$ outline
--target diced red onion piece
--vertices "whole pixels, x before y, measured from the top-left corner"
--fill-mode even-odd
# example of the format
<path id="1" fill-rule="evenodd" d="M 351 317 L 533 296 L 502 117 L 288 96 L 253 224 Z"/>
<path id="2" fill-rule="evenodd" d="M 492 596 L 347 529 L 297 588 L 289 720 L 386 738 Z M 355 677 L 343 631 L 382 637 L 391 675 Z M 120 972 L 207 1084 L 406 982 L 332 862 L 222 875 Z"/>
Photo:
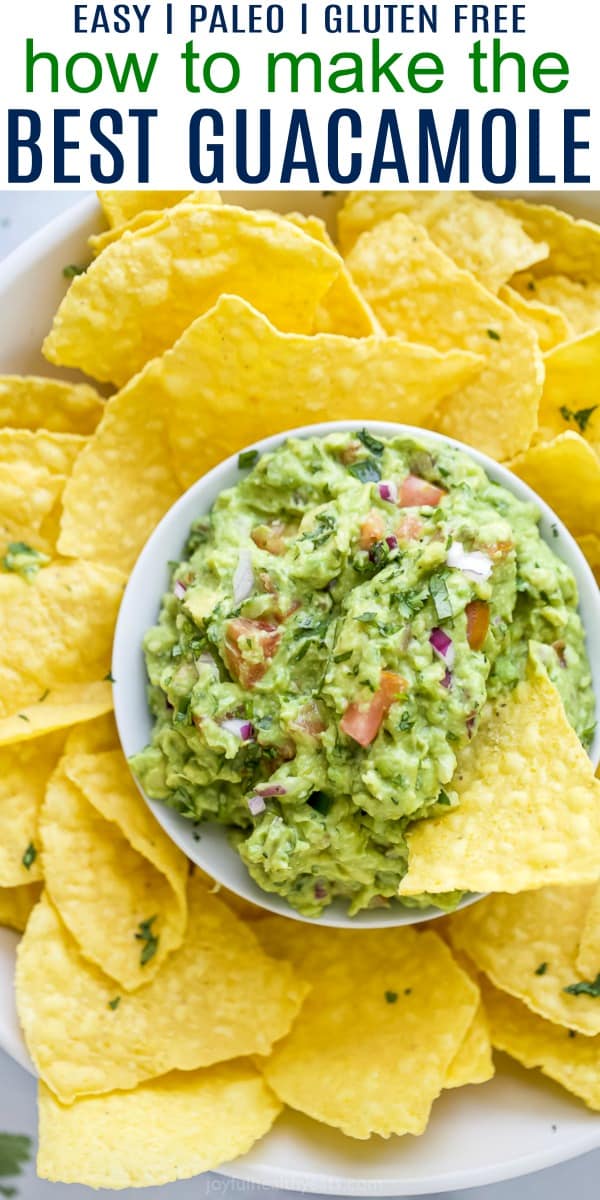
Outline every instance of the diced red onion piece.
<path id="1" fill-rule="evenodd" d="M 182 600 L 185 595 L 187 590 L 187 586 L 181 581 L 177 580 L 173 587 L 173 593 L 177 599 Z"/>
<path id="2" fill-rule="evenodd" d="M 241 551 L 239 556 L 238 563 L 233 578 L 233 598 L 235 604 L 239 604 L 249 597 L 254 587 L 254 576 L 251 558 L 249 551 Z"/>
<path id="3" fill-rule="evenodd" d="M 258 795 L 252 795 L 247 802 L 249 810 L 253 816 L 258 815 L 266 810 L 266 805 L 262 797 Z"/>
<path id="4" fill-rule="evenodd" d="M 321 881 L 317 881 L 314 886 L 314 895 L 315 899 L 320 900 L 325 899 L 328 895 L 328 889 L 326 884 Z"/>
<path id="5" fill-rule="evenodd" d="M 221 722 L 221 727 L 238 738 L 242 741 L 249 741 L 253 739 L 254 735 L 254 728 L 251 722 L 247 720 L 238 718 L 229 718 Z"/>
<path id="6" fill-rule="evenodd" d="M 385 540 L 388 547 L 391 550 L 397 549 L 398 545 L 398 539 L 393 535 L 389 535 Z"/>
<path id="7" fill-rule="evenodd" d="M 256 792 L 263 797 L 270 797 L 283 796 L 287 794 L 287 789 L 283 785 L 277 784 L 266 784 L 256 786 Z"/>
<path id="8" fill-rule="evenodd" d="M 460 570 L 467 577 L 477 582 L 487 580 L 492 572 L 493 566 L 491 558 L 482 551 L 465 551 L 463 543 L 456 541 L 451 544 L 446 557 L 447 566 Z"/>
<path id="9" fill-rule="evenodd" d="M 396 504 L 398 499 L 398 489 L 396 483 L 390 480 L 382 480 L 378 483 L 378 487 L 380 498 L 385 501 Z"/>
<path id="10" fill-rule="evenodd" d="M 452 685 L 453 679 L 451 671 L 447 668 L 444 676 L 441 682 L 441 686 L 449 690 L 451 689 Z"/>
<path id="11" fill-rule="evenodd" d="M 437 627 L 432 630 L 429 639 L 430 643 L 434 651 L 445 663 L 448 668 L 453 668 L 455 657 L 455 650 L 452 638 L 441 628 Z"/>

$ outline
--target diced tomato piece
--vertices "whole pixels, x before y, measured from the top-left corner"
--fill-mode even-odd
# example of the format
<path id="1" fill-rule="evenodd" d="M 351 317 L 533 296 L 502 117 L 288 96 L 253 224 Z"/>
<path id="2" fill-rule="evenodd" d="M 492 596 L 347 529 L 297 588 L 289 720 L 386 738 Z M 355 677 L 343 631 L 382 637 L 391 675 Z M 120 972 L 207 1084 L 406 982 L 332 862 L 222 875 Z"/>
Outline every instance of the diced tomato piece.
<path id="1" fill-rule="evenodd" d="M 481 545 L 477 547 L 487 554 L 491 558 L 496 561 L 506 557 L 514 547 L 514 542 L 507 540 L 489 544 Z"/>
<path id="2" fill-rule="evenodd" d="M 441 500 L 446 494 L 445 490 L 413 474 L 409 474 L 400 485 L 398 507 L 415 507 L 424 506 L 437 507 Z"/>
<path id="3" fill-rule="evenodd" d="M 345 465 L 349 465 L 355 462 L 362 450 L 361 442 L 356 441 L 352 441 L 342 450 L 338 454 L 339 460 Z"/>
<path id="4" fill-rule="evenodd" d="M 361 550 L 369 550 L 377 542 L 383 538 L 385 531 L 385 524 L 382 515 L 372 508 L 360 525 L 360 538 L 359 542 Z"/>
<path id="5" fill-rule="evenodd" d="M 399 541 L 406 541 L 415 540 L 420 537 L 423 530 L 423 523 L 416 515 L 407 514 L 399 522 L 396 528 L 396 535 Z"/>
<path id="6" fill-rule="evenodd" d="M 467 631 L 467 638 L 470 648 L 474 650 L 478 650 L 482 648 L 488 632 L 490 621 L 490 610 L 489 606 L 486 602 L 479 600 L 475 600 L 466 605 Z"/>
<path id="7" fill-rule="evenodd" d="M 394 702 L 408 687 L 406 680 L 401 676 L 392 672 L 382 671 L 380 679 L 380 686 L 368 705 L 364 707 L 354 702 L 349 705 L 340 723 L 341 730 L 364 747 L 369 746 L 376 736 L 384 719 Z"/>
<path id="8" fill-rule="evenodd" d="M 287 547 L 287 539 L 294 535 L 295 529 L 280 521 L 276 521 L 269 525 L 259 525 L 251 533 L 251 538 L 259 548 L 277 556 L 284 554 Z"/>
<path id="9" fill-rule="evenodd" d="M 272 658 L 275 654 L 282 634 L 277 625 L 263 621 L 246 618 L 235 618 L 228 622 L 226 629 L 224 656 L 226 664 L 231 674 L 246 688 L 251 688 L 263 677 Z M 248 639 L 252 643 L 253 650 L 257 646 L 262 654 L 262 660 L 253 661 L 246 657 L 244 651 L 244 644 Z"/>
<path id="10" fill-rule="evenodd" d="M 301 709 L 293 723 L 293 727 L 310 736 L 316 736 L 325 731 L 326 727 L 318 707 L 314 701 L 310 701 Z"/>

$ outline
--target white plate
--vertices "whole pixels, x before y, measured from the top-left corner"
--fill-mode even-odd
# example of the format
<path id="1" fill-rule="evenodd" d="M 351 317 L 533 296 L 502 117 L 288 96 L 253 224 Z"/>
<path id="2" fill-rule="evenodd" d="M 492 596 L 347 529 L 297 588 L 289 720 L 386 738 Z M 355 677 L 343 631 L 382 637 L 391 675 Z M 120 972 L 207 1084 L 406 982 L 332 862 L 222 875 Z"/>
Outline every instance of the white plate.
<path id="1" fill-rule="evenodd" d="M 221 1172 L 234 1178 L 299 1191 L 345 1195 L 399 1196 L 428 1194 L 491 1183 L 548 1167 L 600 1146 L 600 1118 L 536 1072 L 525 1072 L 498 1055 L 498 1074 L 489 1084 L 446 1093 L 435 1104 L 429 1128 L 423 1137 L 356 1142 L 294 1113 L 285 1113 L 271 1132 L 250 1153 Z M 0 371 L 51 373 L 39 349 L 65 287 L 62 266 L 85 260 L 86 238 L 98 223 L 95 200 L 86 200 L 35 236 L 0 266 L 0 301 L 3 317 L 3 337 L 0 349 Z M 0 929 L 0 1046 L 24 1066 L 32 1069 L 16 1021 L 13 986 L 16 937 Z M 288 193 L 269 195 L 256 193 L 245 196 L 246 204 L 331 213 L 332 205 L 317 193 Z M 543 196 L 585 216 L 600 218 L 600 193 Z"/>

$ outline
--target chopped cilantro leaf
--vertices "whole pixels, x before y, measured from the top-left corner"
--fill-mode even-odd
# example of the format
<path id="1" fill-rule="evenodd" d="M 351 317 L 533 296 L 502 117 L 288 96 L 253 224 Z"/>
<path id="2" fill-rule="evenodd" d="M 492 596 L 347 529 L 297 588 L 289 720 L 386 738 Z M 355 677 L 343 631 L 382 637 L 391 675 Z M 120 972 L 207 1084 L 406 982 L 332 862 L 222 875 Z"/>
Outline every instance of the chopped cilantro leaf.
<path id="1" fill-rule="evenodd" d="M 65 279 L 72 279 L 86 273 L 87 267 L 76 264 L 68 264 L 63 269 L 62 274 Z"/>
<path id="2" fill-rule="evenodd" d="M 453 616 L 453 610 L 447 586 L 445 574 L 439 572 L 433 574 L 429 581 L 429 590 L 435 609 L 438 619 L 442 620 L 447 619 Z"/>
<path id="3" fill-rule="evenodd" d="M 392 1004 L 396 1003 L 399 994 L 395 991 L 390 990 L 386 990 L 384 994 L 385 995 L 385 999 L 388 1004 Z"/>
<path id="4" fill-rule="evenodd" d="M 29 723 L 29 717 L 28 717 L 24 714 L 18 714 L 18 718 L 28 723 Z"/>
<path id="5" fill-rule="evenodd" d="M 187 559 L 191 558 L 197 549 L 208 541 L 210 534 L 210 521 L 205 518 L 199 518 L 193 523 L 184 548 L 184 558 Z M 181 564 L 175 564 L 176 567 Z"/>
<path id="6" fill-rule="evenodd" d="M 569 1029 L 568 1032 L 568 1037 L 572 1039 L 573 1038 L 577 1037 L 577 1031 L 573 1030 L 574 1029 Z"/>
<path id="7" fill-rule="evenodd" d="M 23 542 L 14 542 L 9 544 L 2 560 L 3 567 L 8 571 L 19 574 L 27 582 L 32 583 L 42 567 L 47 565 L 51 560 L 49 556 Z"/>
<path id="8" fill-rule="evenodd" d="M 31 867 L 37 858 L 37 850 L 33 842 L 30 842 L 23 855 L 22 860 L 22 864 L 28 871 Z"/>
<path id="9" fill-rule="evenodd" d="M 581 433 L 585 433 L 589 424 L 591 417 L 597 410 L 600 405 L 595 405 L 590 407 L 577 410 L 572 410 L 565 405 L 562 405 L 559 411 L 564 420 L 568 423 L 572 421 L 577 425 Z"/>
<path id="10" fill-rule="evenodd" d="M 104 677 L 104 681 L 107 681 L 111 683 L 116 683 L 116 679 L 113 677 L 112 672 L 109 671 Z"/>
<path id="11" fill-rule="evenodd" d="M 600 972 L 594 981 L 579 981 L 564 988 L 565 993 L 576 996 L 584 995 L 596 998 L 600 998 Z"/>
<path id="12" fill-rule="evenodd" d="M 451 806 L 451 801 L 446 792 L 442 789 L 439 794 L 437 799 L 437 803 L 444 806 Z"/>
<path id="13" fill-rule="evenodd" d="M 407 995 L 407 996 L 412 994 L 412 988 L 409 987 L 404 989 L 404 994 Z"/>
<path id="14" fill-rule="evenodd" d="M 259 459 L 259 452 L 254 449 L 241 452 L 238 456 L 238 465 L 239 469 L 245 469 L 253 467 Z"/>
<path id="15" fill-rule="evenodd" d="M 143 943 L 140 955 L 140 965 L 144 966 L 155 956 L 159 942 L 159 936 L 153 932 L 152 927 L 158 916 L 155 915 L 150 918 L 144 920 L 139 923 L 138 930 L 134 935 L 135 939 Z"/>
<path id="16" fill-rule="evenodd" d="M 46 700 L 50 693 L 50 689 L 46 689 L 43 694 L 39 697 L 38 703 L 42 703 Z"/>
<path id="17" fill-rule="evenodd" d="M 356 435 L 365 447 L 371 453 L 377 455 L 383 454 L 384 448 L 384 444 L 369 434 L 367 430 L 363 428 L 360 432 Z"/>
<path id="18" fill-rule="evenodd" d="M 355 478 L 363 483 L 372 482 L 378 482 L 381 478 L 381 473 L 378 465 L 373 458 L 366 458 L 353 463 L 348 466 L 348 472 Z"/>
<path id="19" fill-rule="evenodd" d="M 322 815 L 327 816 L 333 805 L 333 800 L 331 797 L 320 791 L 314 791 L 310 797 L 308 802 L 311 807 Z"/>
<path id="20" fill-rule="evenodd" d="M 490 339 L 496 341 L 501 341 L 501 336 L 496 330 L 489 328 L 487 330 L 487 334 Z"/>
<path id="21" fill-rule="evenodd" d="M 300 536 L 299 541 L 311 541 L 314 547 L 321 546 L 329 539 L 336 527 L 336 520 L 333 514 L 328 512 L 322 512 L 317 514 L 314 525 L 308 530 Z"/>
<path id="22" fill-rule="evenodd" d="M 404 711 L 398 724 L 397 728 L 401 731 L 410 731 L 413 727 L 415 722 L 410 716 L 408 712 Z"/>
<path id="23" fill-rule="evenodd" d="M 548 967 L 549 963 L 544 961 L 537 967 L 535 971 L 535 975 L 542 976 L 546 974 Z"/>
<path id="24" fill-rule="evenodd" d="M 118 1008 L 122 996 L 118 995 L 112 999 L 108 1003 L 108 1008 L 114 1011 Z"/>
<path id="25" fill-rule="evenodd" d="M 347 651 L 333 656 L 333 662 L 336 664 L 347 662 L 353 655 L 353 650 Z"/>
<path id="26" fill-rule="evenodd" d="M 22 1174 L 23 1168 L 30 1158 L 32 1147 L 32 1141 L 29 1136 L 10 1133 L 0 1133 L 0 1178 L 14 1178 Z M 2 1187 L 1 1192 L 4 1196 L 15 1195 L 14 1189 Z"/>

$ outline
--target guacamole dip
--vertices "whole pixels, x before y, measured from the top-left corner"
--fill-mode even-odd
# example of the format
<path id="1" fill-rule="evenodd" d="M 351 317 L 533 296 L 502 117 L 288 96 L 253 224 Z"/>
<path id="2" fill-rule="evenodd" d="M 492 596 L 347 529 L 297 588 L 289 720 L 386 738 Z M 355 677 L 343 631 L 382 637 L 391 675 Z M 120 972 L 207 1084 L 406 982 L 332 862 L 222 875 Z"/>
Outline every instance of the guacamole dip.
<path id="1" fill-rule="evenodd" d="M 133 767 L 147 794 L 197 822 L 208 820 L 225 824 L 250 875 L 263 889 L 281 894 L 302 914 L 318 915 L 335 897 L 344 897 L 351 911 L 390 903 L 407 868 L 406 825 L 447 810 L 458 802 L 452 787 L 458 749 L 476 734 L 481 708 L 523 679 L 530 652 L 541 661 L 561 693 L 569 720 L 585 745 L 593 734 L 594 702 L 573 575 L 539 536 L 537 511 L 492 482 L 468 456 L 452 448 L 398 437 L 384 441 L 364 432 L 290 441 L 260 459 L 254 451 L 240 456 L 240 478 L 192 528 L 181 562 L 173 565 L 171 590 L 163 599 L 159 622 L 144 638 L 154 725 L 152 744 L 134 758 Z"/>

